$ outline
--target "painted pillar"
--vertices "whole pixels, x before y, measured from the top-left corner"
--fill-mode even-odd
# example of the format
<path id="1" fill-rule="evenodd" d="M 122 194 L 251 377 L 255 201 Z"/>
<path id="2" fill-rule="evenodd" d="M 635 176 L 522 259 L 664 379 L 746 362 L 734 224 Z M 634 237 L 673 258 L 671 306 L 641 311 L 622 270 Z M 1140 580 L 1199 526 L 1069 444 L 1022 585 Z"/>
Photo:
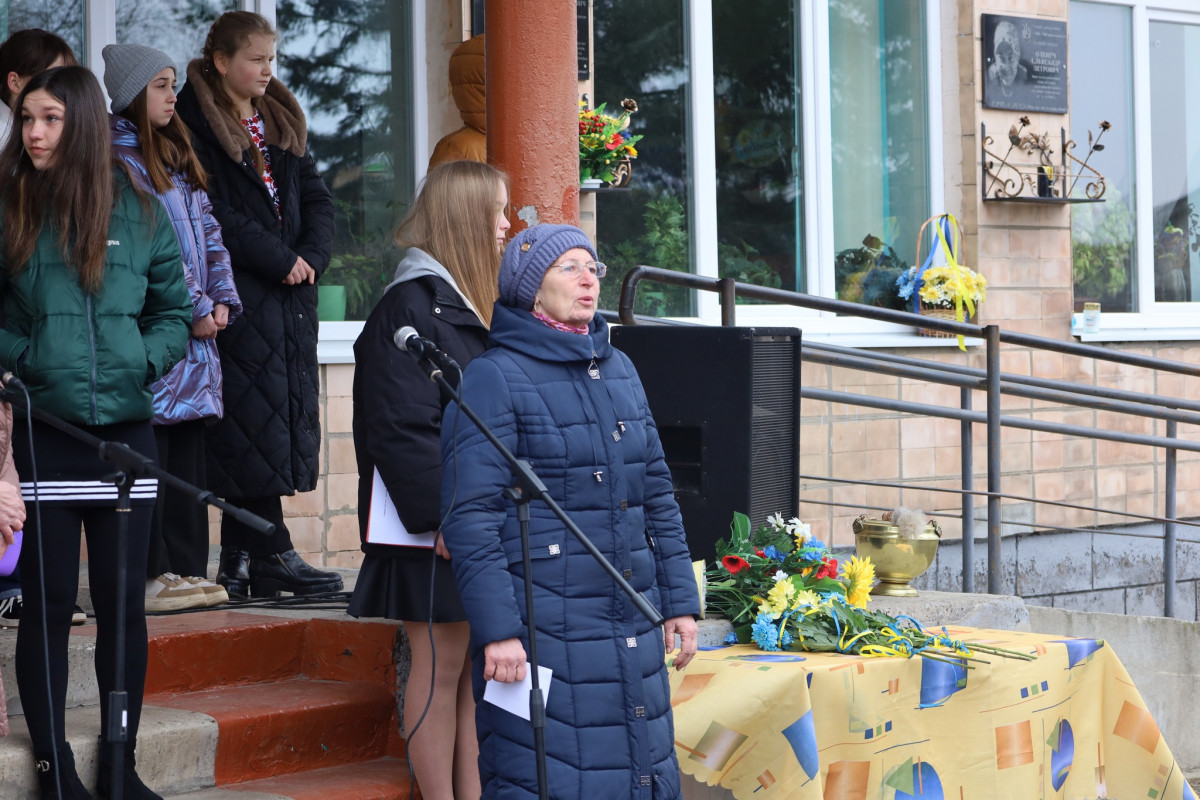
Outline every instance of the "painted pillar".
<path id="1" fill-rule="evenodd" d="M 540 223 L 579 223 L 576 0 L 486 0 L 486 75 L 488 162 L 509 174 L 512 232 Z"/>

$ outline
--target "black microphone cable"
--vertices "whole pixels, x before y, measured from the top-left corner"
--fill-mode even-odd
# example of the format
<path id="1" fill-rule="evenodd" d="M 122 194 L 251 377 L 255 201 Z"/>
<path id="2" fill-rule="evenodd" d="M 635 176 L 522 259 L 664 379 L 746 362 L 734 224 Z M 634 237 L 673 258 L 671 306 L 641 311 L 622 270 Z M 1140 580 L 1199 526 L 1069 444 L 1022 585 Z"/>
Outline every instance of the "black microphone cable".
<path id="1" fill-rule="evenodd" d="M 34 441 L 32 405 L 28 389 L 23 383 L 6 372 L 1 378 L 7 391 L 16 388 L 22 392 L 24 397 L 32 483 L 34 499 L 33 503 L 37 532 L 36 542 L 29 542 L 36 545 L 40 599 L 42 646 L 47 697 L 50 707 L 48 711 L 48 720 L 51 742 L 54 748 L 53 765 L 57 793 L 62 796 L 61 758 L 57 750 L 57 740 L 53 710 L 53 690 L 51 676 L 46 600 L 45 565 L 43 542 L 43 529 L 40 511 L 40 497 Z M 26 579 L 22 574 L 22 582 Z M 35 771 L 37 767 L 35 755 Z"/>
<path id="2" fill-rule="evenodd" d="M 448 508 L 439 524 L 434 548 L 431 552 L 430 571 L 430 583 L 427 622 L 427 631 L 431 652 L 431 670 L 429 687 L 425 705 L 411 731 L 405 730 L 405 750 L 410 779 L 409 800 L 414 800 L 416 779 L 409 746 L 427 715 L 432 703 L 432 698 L 436 684 L 436 666 L 437 656 L 435 639 L 433 633 L 433 609 L 435 598 L 436 569 L 438 556 L 436 546 L 436 541 L 442 537 L 441 531 L 453 508 L 457 492 L 457 436 L 452 439 L 455 450 L 454 471 L 454 488 Z M 458 376 L 457 385 L 461 387 L 463 382 L 463 374 L 461 368 L 451 359 L 447 359 L 457 372 Z M 457 433 L 460 415 L 457 403 L 453 432 Z"/>

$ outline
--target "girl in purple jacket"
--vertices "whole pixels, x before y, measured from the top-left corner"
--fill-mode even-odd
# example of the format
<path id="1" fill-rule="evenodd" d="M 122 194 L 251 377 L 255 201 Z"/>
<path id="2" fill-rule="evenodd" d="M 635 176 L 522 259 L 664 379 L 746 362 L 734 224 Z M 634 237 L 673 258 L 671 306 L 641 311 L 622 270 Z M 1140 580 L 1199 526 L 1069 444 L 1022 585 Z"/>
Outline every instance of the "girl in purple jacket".
<path id="1" fill-rule="evenodd" d="M 206 482 L 204 436 L 205 425 L 223 416 L 221 368 L 214 337 L 240 314 L 242 306 L 234 285 L 229 257 L 206 192 L 206 173 L 194 154 L 188 130 L 174 112 L 176 72 L 172 60 L 163 52 L 131 43 L 104 47 L 105 84 L 112 101 L 111 129 L 115 151 L 139 186 L 163 202 L 179 240 L 185 277 L 193 304 L 193 325 L 185 359 L 152 387 L 154 392 L 154 419 L 159 465 L 169 472 L 204 489 Z M 146 594 L 146 611 L 162 611 L 223 604 L 229 599 L 224 588 L 206 579 L 209 544 L 207 508 L 165 484 L 159 490 L 150 542 Z"/>

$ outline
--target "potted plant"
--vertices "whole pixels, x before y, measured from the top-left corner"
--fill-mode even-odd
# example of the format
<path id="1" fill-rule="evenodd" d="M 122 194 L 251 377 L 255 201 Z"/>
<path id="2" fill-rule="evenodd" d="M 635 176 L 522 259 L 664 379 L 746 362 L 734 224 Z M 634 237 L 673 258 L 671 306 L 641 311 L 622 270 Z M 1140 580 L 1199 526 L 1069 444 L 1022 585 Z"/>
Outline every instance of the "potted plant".
<path id="1" fill-rule="evenodd" d="M 835 256 L 835 272 L 836 284 L 839 288 L 839 299 L 862 304 L 899 310 L 906 310 L 906 302 L 896 293 L 896 282 L 909 267 L 896 253 L 892 247 L 873 234 L 868 234 L 863 240 L 861 246 L 840 251 Z"/>
<path id="2" fill-rule="evenodd" d="M 588 109 L 585 102 L 579 102 L 579 159 L 580 181 L 583 185 L 618 182 L 621 166 L 639 155 L 634 145 L 644 137 L 640 134 L 632 135 L 625 132 L 629 125 L 631 115 L 637 111 L 637 103 L 629 98 L 622 101 L 622 112 L 616 117 L 605 114 L 606 102 L 595 109 Z"/>

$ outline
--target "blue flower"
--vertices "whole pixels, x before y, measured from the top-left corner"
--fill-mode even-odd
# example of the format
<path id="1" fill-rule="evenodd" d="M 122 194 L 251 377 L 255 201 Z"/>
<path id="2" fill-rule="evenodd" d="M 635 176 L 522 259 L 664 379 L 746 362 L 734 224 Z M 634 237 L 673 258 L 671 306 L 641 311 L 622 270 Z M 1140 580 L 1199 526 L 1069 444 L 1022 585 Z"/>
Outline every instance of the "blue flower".
<path id="1" fill-rule="evenodd" d="M 752 627 L 752 639 L 762 650 L 771 651 L 779 650 L 779 630 L 774 624 L 770 614 L 760 614 Z"/>
<path id="2" fill-rule="evenodd" d="M 731 631 L 723 640 L 723 644 L 728 645 L 736 645 L 738 642 L 737 634 Z"/>
<path id="3" fill-rule="evenodd" d="M 786 560 L 786 554 L 782 553 L 773 545 L 768 545 L 764 550 L 764 554 L 769 558 L 781 562 Z"/>

